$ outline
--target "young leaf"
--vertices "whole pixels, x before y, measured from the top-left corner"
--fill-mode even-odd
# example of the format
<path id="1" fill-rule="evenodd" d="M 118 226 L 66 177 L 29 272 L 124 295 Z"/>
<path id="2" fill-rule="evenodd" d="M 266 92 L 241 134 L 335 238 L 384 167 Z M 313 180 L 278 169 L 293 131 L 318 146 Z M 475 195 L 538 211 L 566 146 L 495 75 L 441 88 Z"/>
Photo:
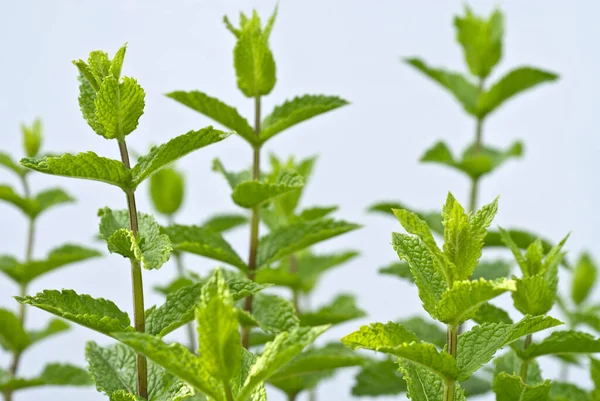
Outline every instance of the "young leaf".
<path id="1" fill-rule="evenodd" d="M 472 280 L 476 280 L 482 278 L 486 280 L 496 280 L 502 278 L 507 278 L 510 272 L 511 267 L 511 263 L 500 259 L 492 261 L 480 261 L 474 271 L 471 277 Z"/>
<path id="2" fill-rule="evenodd" d="M 252 145 L 259 144 L 258 138 L 253 129 L 245 118 L 240 115 L 236 109 L 222 102 L 216 98 L 208 96 L 204 93 L 197 91 L 192 91 L 188 92 L 182 91 L 175 91 L 167 94 L 167 96 L 200 113 L 216 121 L 229 129 L 233 130 Z"/>
<path id="3" fill-rule="evenodd" d="M 244 225 L 248 223 L 248 218 L 246 215 L 236 214 L 222 214 L 218 215 L 214 215 L 203 221 L 200 225 L 205 228 L 219 233 L 222 233 Z"/>
<path id="4" fill-rule="evenodd" d="M 336 96 L 312 95 L 305 95 L 287 101 L 281 105 L 276 107 L 262 122 L 262 129 L 259 140 L 263 143 L 282 131 L 290 127 L 324 113 L 349 104 L 348 102 Z"/>
<path id="5" fill-rule="evenodd" d="M 21 389 L 38 387 L 43 386 L 88 386 L 92 384 L 91 378 L 85 370 L 75 366 L 67 364 L 52 363 L 47 365 L 39 376 L 32 378 L 9 378 L 5 381 L 1 380 L 1 371 L 0 374 L 0 390 L 8 390 L 12 391 Z"/>
<path id="6" fill-rule="evenodd" d="M 168 345 L 157 338 L 148 334 L 135 332 L 129 333 L 119 333 L 115 334 L 115 338 L 125 344 L 132 348 L 138 353 L 144 355 L 170 373 L 191 385 L 196 389 L 217 401 L 225 401 L 225 396 L 221 384 L 206 371 L 201 358 L 193 354 L 185 347 L 177 343 Z"/>
<path id="7" fill-rule="evenodd" d="M 407 262 L 394 262 L 383 267 L 379 268 L 378 273 L 380 274 L 394 276 L 403 280 L 406 280 L 410 282 L 414 281 L 410 267 Z"/>
<path id="8" fill-rule="evenodd" d="M 6 202 L 11 204 L 19 209 L 27 216 L 31 216 L 35 215 L 35 207 L 34 202 L 30 199 L 25 198 L 16 193 L 13 188 L 7 185 L 0 185 L 0 199 Z"/>
<path id="9" fill-rule="evenodd" d="M 244 400 L 248 398 L 260 384 L 267 380 L 281 368 L 289 362 L 329 327 L 325 326 L 320 326 L 311 328 L 299 328 L 295 329 L 291 332 L 281 332 L 272 342 L 267 343 L 262 353 L 252 367 L 238 395 L 238 400 Z"/>
<path id="10" fill-rule="evenodd" d="M 597 269 L 596 265 L 588 253 L 584 253 L 580 257 L 575 267 L 571 289 L 571 297 L 576 304 L 579 305 L 586 300 L 595 284 L 597 275 Z"/>
<path id="11" fill-rule="evenodd" d="M 47 325 L 46 327 L 40 330 L 32 330 L 27 332 L 30 340 L 30 344 L 34 344 L 54 335 L 65 331 L 70 328 L 69 324 L 60 319 L 52 319 Z"/>
<path id="12" fill-rule="evenodd" d="M 110 75 L 103 79 L 98 90 L 94 101 L 96 121 L 103 129 L 97 133 L 107 139 L 115 139 L 122 140 L 137 128 L 140 117 L 143 115 L 145 104 L 145 92 L 135 79 L 129 77 L 119 78 Z"/>
<path id="13" fill-rule="evenodd" d="M 0 309 L 0 346 L 6 350 L 10 350 L 16 353 L 19 353 L 30 345 L 30 339 L 28 335 L 25 331 L 18 317 L 12 312 L 6 309 Z"/>
<path id="14" fill-rule="evenodd" d="M 372 205 L 366 210 L 369 212 L 376 212 L 395 217 L 393 210 L 396 209 L 401 209 L 408 210 L 416 214 L 420 219 L 425 221 L 433 232 L 442 236 L 444 232 L 444 227 L 442 223 L 442 217 L 440 211 L 432 212 L 427 212 L 417 211 L 404 205 L 403 203 L 388 201 L 384 202 L 379 202 Z"/>
<path id="15" fill-rule="evenodd" d="M 20 177 L 23 177 L 30 171 L 20 166 L 17 162 L 15 162 L 10 155 L 4 152 L 0 152 L 0 166 L 3 166 L 16 174 Z"/>
<path id="16" fill-rule="evenodd" d="M 517 375 L 510 375 L 506 373 L 501 373 L 494 378 L 493 389 L 496 394 L 496 401 L 512 401 L 516 400 L 523 401 L 549 401 L 550 381 L 546 381 L 542 383 L 532 386 L 523 383 L 521 377 Z"/>
<path id="17" fill-rule="evenodd" d="M 324 306 L 313 312 L 305 312 L 300 315 L 300 321 L 302 326 L 317 326 L 327 324 L 338 324 L 366 316 L 366 312 L 360 309 L 356 305 L 356 301 L 354 295 L 343 294 L 338 296 L 328 305 Z"/>
<path id="18" fill-rule="evenodd" d="M 258 294 L 254 297 L 253 304 L 252 315 L 261 328 L 266 332 L 272 334 L 278 334 L 282 332 L 290 332 L 299 326 L 299 320 L 294 305 L 286 299 L 275 295 L 265 294 Z"/>
<path id="19" fill-rule="evenodd" d="M 241 344 L 239 328 L 233 301 L 226 282 L 220 270 L 217 269 L 202 288 L 200 300 L 195 313 L 197 325 L 199 348 L 199 353 L 202 357 L 202 362 L 206 371 L 214 377 L 224 382 L 228 382 L 241 365 Z"/>
<path id="20" fill-rule="evenodd" d="M 298 221 L 286 226 L 281 227 L 260 238 L 257 254 L 257 266 L 262 267 L 291 254 L 306 248 L 314 244 L 334 237 L 359 228 L 359 225 L 342 221 L 338 221 L 330 219 L 321 219 L 309 221 Z"/>
<path id="21" fill-rule="evenodd" d="M 406 392 L 407 388 L 406 384 L 398 370 L 398 365 L 390 357 L 380 361 L 367 361 L 355 378 L 355 383 L 352 388 L 352 395 L 357 396 L 371 396 L 394 395 L 404 392 Z"/>
<path id="22" fill-rule="evenodd" d="M 494 369 L 494 376 L 496 376 L 503 372 L 512 375 L 520 376 L 520 374 L 523 362 L 515 350 L 510 350 L 502 355 L 493 359 Z M 534 359 L 528 363 L 528 372 L 526 384 L 533 385 L 543 382 L 542 375 L 539 365 Z M 518 341 L 512 344 L 517 347 L 522 346 Z"/>
<path id="23" fill-rule="evenodd" d="M 100 218 L 100 235 L 107 242 L 110 253 L 117 253 L 127 258 L 139 260 L 145 269 L 158 269 L 169 260 L 170 254 L 173 249 L 171 242 L 168 236 L 160 232 L 160 227 L 151 215 L 138 212 L 139 233 L 136 237 L 129 229 L 129 216 L 127 210 L 112 211 L 110 208 L 104 208 L 97 211 Z"/>
<path id="24" fill-rule="evenodd" d="M 399 363 L 402 374 L 407 385 L 407 396 L 413 401 L 443 401 L 444 397 L 444 382 L 441 377 L 424 367 L 406 360 L 404 360 Z M 454 398 L 455 401 L 466 401 L 465 394 L 457 383 Z"/>
<path id="25" fill-rule="evenodd" d="M 165 285 L 164 286 L 158 285 L 153 286 L 153 289 L 158 292 L 165 296 L 175 292 L 184 287 L 194 284 L 194 281 L 189 278 L 179 276 L 174 279 Z"/>
<path id="26" fill-rule="evenodd" d="M 543 315 L 550 311 L 555 302 L 556 294 L 550 287 L 546 279 L 542 276 L 537 275 L 516 280 L 516 291 L 512 293 L 515 308 L 524 314 L 537 315 Z"/>
<path id="27" fill-rule="evenodd" d="M 576 331 L 556 331 L 539 343 L 535 343 L 519 354 L 524 359 L 530 359 L 545 355 L 569 354 L 574 353 L 593 353 L 600 352 L 600 339 L 595 338 L 589 334 Z"/>
<path id="28" fill-rule="evenodd" d="M 131 180 L 130 173 L 125 167 L 122 162 L 115 160 L 99 156 L 93 152 L 87 152 L 74 155 L 68 153 L 58 157 L 28 158 L 21 159 L 21 164 L 26 167 L 39 172 L 47 174 L 98 181 L 117 186 L 125 190 L 131 187 Z"/>
<path id="29" fill-rule="evenodd" d="M 42 123 L 39 118 L 33 121 L 32 126 L 26 126 L 25 124 L 21 124 L 21 129 L 23 137 L 23 146 L 25 150 L 27 157 L 33 157 L 37 156 L 41 146 L 42 140 Z"/>
<path id="30" fill-rule="evenodd" d="M 255 207 L 266 201 L 289 192 L 302 188 L 304 184 L 302 176 L 296 173 L 289 171 L 283 171 L 279 176 L 276 181 L 272 183 L 253 180 L 241 182 L 233 189 L 232 198 L 236 204 L 245 208 L 250 208 Z"/>
<path id="31" fill-rule="evenodd" d="M 107 335 L 117 332 L 129 331 L 134 329 L 130 325 L 130 320 L 127 314 L 119 309 L 114 303 L 108 300 L 100 298 L 96 299 L 88 295 L 80 295 L 72 290 L 64 290 L 60 292 L 56 290 L 46 290 L 34 296 L 15 297 L 19 303 L 33 306 L 83 326 Z"/>
<path id="32" fill-rule="evenodd" d="M 161 337 L 194 320 L 194 311 L 200 299 L 200 296 L 204 282 L 198 282 L 184 287 L 167 295 L 165 303 L 158 307 L 149 308 L 146 312 L 146 332 Z M 229 292 L 235 301 L 242 299 L 263 289 L 269 286 L 258 284 L 246 279 L 238 278 L 232 278 L 228 280 Z"/>
<path id="33" fill-rule="evenodd" d="M 220 142 L 230 136 L 231 134 L 214 129 L 210 126 L 196 131 L 192 131 L 174 138 L 168 142 L 154 148 L 146 155 L 139 158 L 138 162 L 133 168 L 131 172 L 132 176 L 132 189 L 136 188 L 140 183 L 160 169 L 182 157 L 194 151 L 214 143 Z"/>
<path id="34" fill-rule="evenodd" d="M 513 70 L 503 77 L 497 82 L 487 91 L 483 93 L 479 99 L 477 106 L 477 114 L 479 118 L 484 118 L 489 114 L 497 109 L 507 100 L 540 84 L 557 80 L 559 76 L 553 73 L 530 67 L 520 67 Z"/>
<path id="35" fill-rule="evenodd" d="M 478 96 L 478 89 L 468 78 L 458 73 L 447 71 L 442 69 L 438 69 L 427 66 L 423 61 L 417 58 L 409 58 L 404 61 L 448 90 L 459 102 L 467 113 L 475 116 Z"/>
<path id="36" fill-rule="evenodd" d="M 166 167 L 158 171 L 151 176 L 149 186 L 150 195 L 155 209 L 160 213 L 165 215 L 170 216 L 177 212 L 180 208 L 183 201 L 185 189 L 184 182 L 184 178 L 182 174 L 173 168 Z"/>
<path id="37" fill-rule="evenodd" d="M 546 316 L 525 316 L 523 319 L 515 324 L 497 323 L 486 323 L 475 327 L 469 331 L 459 335 L 458 342 L 459 351 L 457 359 L 457 365 L 459 372 L 459 380 L 466 380 L 470 375 L 492 359 L 495 353 L 500 349 L 524 336 L 538 332 L 561 324 L 561 322 L 553 318 Z"/>
<path id="38" fill-rule="evenodd" d="M 423 303 L 425 310 L 431 314 L 434 314 L 438 303 L 441 299 L 443 294 L 448 288 L 446 281 L 442 273 L 438 269 L 434 268 L 432 259 L 428 250 L 420 239 L 404 234 L 392 233 L 392 244 L 399 257 L 407 261 L 409 265 L 416 284 L 418 288 L 419 297 Z"/>
<path id="39" fill-rule="evenodd" d="M 163 229 L 165 234 L 169 237 L 175 249 L 179 251 L 188 252 L 226 263 L 236 267 L 244 272 L 248 269 L 246 264 L 227 242 L 218 232 L 203 227 L 193 226 L 173 225 Z"/>
<path id="40" fill-rule="evenodd" d="M 472 74 L 482 79 L 486 78 L 502 57 L 502 42 L 504 31 L 503 15 L 499 10 L 495 10 L 487 20 L 476 15 L 467 7 L 465 17 L 455 17 L 454 23 L 457 33 L 457 39 L 463 48 L 466 61 Z"/>
<path id="41" fill-rule="evenodd" d="M 436 308 L 435 318 L 442 322 L 455 327 L 469 319 L 476 313 L 479 306 L 507 291 L 515 291 L 515 282 L 512 280 L 501 279 L 497 281 L 488 281 L 481 279 L 477 281 L 455 281 L 452 287 L 444 293 Z"/>

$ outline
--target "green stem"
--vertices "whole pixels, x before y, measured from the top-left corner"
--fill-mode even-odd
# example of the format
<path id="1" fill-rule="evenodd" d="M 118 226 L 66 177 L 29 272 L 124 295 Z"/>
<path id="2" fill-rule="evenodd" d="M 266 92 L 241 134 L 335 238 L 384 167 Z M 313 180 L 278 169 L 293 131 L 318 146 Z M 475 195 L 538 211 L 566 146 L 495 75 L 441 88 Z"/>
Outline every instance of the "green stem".
<path id="1" fill-rule="evenodd" d="M 530 360 L 526 359 L 522 361 L 520 376 L 523 383 L 527 383 L 528 372 L 528 368 Z M 526 337 L 524 345 L 524 350 L 525 350 L 531 345 L 532 341 L 532 335 L 530 334 L 526 336 Z"/>
<path id="2" fill-rule="evenodd" d="M 259 221 L 260 223 L 259 206 L 254 206 L 252 210 L 250 225 L 250 238 L 248 264 L 248 278 L 254 281 L 256 266 L 256 260 L 259 236 Z M 252 179 L 256 181 L 260 180 L 260 153 L 261 147 L 258 145 L 253 147 L 253 156 Z M 261 96 L 255 96 L 255 126 L 254 130 L 257 137 L 261 134 Z M 250 330 L 247 326 L 242 329 L 242 346 L 248 350 L 250 340 Z M 244 310 L 251 313 L 252 312 L 253 296 L 251 295 L 245 298 Z"/>
<path id="3" fill-rule="evenodd" d="M 137 332 L 145 332 L 145 315 L 142 270 L 139 260 L 134 259 L 130 259 L 131 265 L 132 288 L 134 317 L 134 326 Z M 136 355 L 137 378 L 138 395 L 146 400 L 148 396 L 148 383 L 147 360 L 143 355 Z M 134 191 L 126 191 L 130 228 L 136 237 L 139 235 L 139 227 L 137 210 Z M 125 140 L 123 139 L 118 141 L 121 158 L 123 163 L 127 169 L 131 169 L 128 151 Z"/>
<path id="4" fill-rule="evenodd" d="M 298 264 L 296 256 L 293 253 L 289 258 L 289 271 L 292 275 L 296 275 L 298 274 L 297 267 Z M 297 314 L 300 314 L 299 298 L 299 292 L 295 287 L 292 292 L 293 302 L 294 306 L 296 310 Z"/>
<path id="5" fill-rule="evenodd" d="M 226 395 L 226 400 L 229 401 L 235 401 L 235 399 L 233 395 L 231 385 L 225 381 L 223 382 L 224 386 Z"/>
<path id="6" fill-rule="evenodd" d="M 456 360 L 457 356 L 458 347 L 457 349 L 458 341 L 458 329 L 456 326 L 448 325 L 447 328 L 447 350 Z M 454 401 L 455 397 L 456 381 L 454 380 L 446 380 L 444 383 L 444 401 Z"/>
<path id="7" fill-rule="evenodd" d="M 296 393 L 288 393 L 287 395 L 288 401 L 296 401 L 297 397 L 298 394 Z"/>

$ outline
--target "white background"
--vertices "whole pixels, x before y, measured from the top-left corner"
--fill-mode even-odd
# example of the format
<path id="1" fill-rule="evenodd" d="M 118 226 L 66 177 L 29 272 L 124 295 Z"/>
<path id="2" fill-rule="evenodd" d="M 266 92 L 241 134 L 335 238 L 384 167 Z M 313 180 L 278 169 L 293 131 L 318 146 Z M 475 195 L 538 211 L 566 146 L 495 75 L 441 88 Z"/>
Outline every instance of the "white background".
<path id="1" fill-rule="evenodd" d="M 376 275 L 377 268 L 395 259 L 390 243 L 390 232 L 400 228 L 392 219 L 365 214 L 366 206 L 379 199 L 396 199 L 424 209 L 440 208 L 449 189 L 463 202 L 467 202 L 468 182 L 454 171 L 417 163 L 422 151 L 443 137 L 458 153 L 473 139 L 474 124 L 448 94 L 399 61 L 402 56 L 420 55 L 430 63 L 464 71 L 462 53 L 455 41 L 451 18 L 463 10 L 463 1 L 349 0 L 282 0 L 271 42 L 277 65 L 278 85 L 263 102 L 265 111 L 293 96 L 308 93 L 337 94 L 351 101 L 352 105 L 293 128 L 270 142 L 267 150 L 283 156 L 320 154 L 316 172 L 305 193 L 304 205 L 341 204 L 340 217 L 365 224 L 365 228 L 321 245 L 322 250 L 360 248 L 363 256 L 327 276 L 318 288 L 313 303 L 317 306 L 339 291 L 354 292 L 370 317 L 332 329 L 325 338 L 336 339 L 369 321 L 384 321 L 421 312 L 415 289 L 395 279 Z M 162 95 L 170 91 L 199 89 L 239 108 L 242 113 L 250 117 L 253 104 L 236 89 L 232 60 L 233 38 L 220 21 L 225 13 L 237 21 L 237 11 L 255 8 L 266 18 L 275 6 L 275 1 L 207 0 L 185 1 L 9 1 L 0 1 L 0 130 L 2 150 L 21 156 L 19 124 L 39 116 L 44 119 L 45 137 L 44 151 L 60 152 L 93 150 L 104 156 L 118 158 L 117 144 L 95 135 L 79 114 L 77 72 L 70 62 L 100 48 L 112 54 L 126 41 L 129 45 L 123 73 L 137 78 L 146 91 L 146 109 L 138 130 L 128 138 L 131 148 L 141 152 L 176 135 L 211 124 L 206 118 Z M 547 85 L 506 104 L 485 125 L 485 143 L 505 147 L 516 139 L 524 139 L 527 154 L 523 160 L 510 163 L 483 181 L 480 200 L 486 203 L 501 194 L 500 211 L 495 224 L 526 227 L 556 241 L 572 230 L 568 246 L 572 258 L 584 248 L 597 253 L 599 142 L 597 126 L 600 60 L 597 55 L 598 6 L 595 2 L 547 0 L 477 1 L 474 9 L 486 14 L 498 3 L 506 14 L 505 56 L 492 80 L 517 65 L 528 64 L 559 72 L 562 78 L 555 84 Z M 60 184 L 80 201 L 76 206 L 61 207 L 39 219 L 35 257 L 64 242 L 93 243 L 98 221 L 96 211 L 101 207 L 124 208 L 125 198 L 117 189 L 103 184 L 31 174 L 34 191 Z M 252 159 L 246 143 L 237 136 L 185 158 L 178 166 L 189 174 L 185 207 L 177 220 L 195 224 L 214 212 L 236 211 L 224 180 L 210 171 L 211 160 L 218 156 L 232 169 L 245 168 Z M 128 262 L 114 255 L 55 272 L 32 284 L 30 293 L 49 289 L 72 288 L 79 292 L 112 299 L 124 310 L 131 310 Z M 21 374 L 34 375 L 46 361 L 72 361 L 84 365 L 83 348 L 88 339 L 110 344 L 110 340 L 81 327 L 47 341 L 24 354 Z M 0 252 L 23 256 L 26 221 L 16 210 L 0 204 Z M 15 400 L 99 400 L 105 398 L 91 389 L 56 388 L 20 392 Z M 353 373 L 345 372 L 319 389 L 321 400 L 348 400 Z M 174 276 L 172 264 L 145 274 L 148 306 L 162 301 L 150 287 Z M 0 305 L 15 308 L 16 287 L 0 277 Z M 241 255 L 247 254 L 247 233 L 242 229 L 229 237 Z M 214 265 L 203 258 L 187 257 L 187 267 L 204 273 Z M 31 309 L 28 324 L 39 328 L 50 316 Z M 146 186 L 139 189 L 139 209 L 149 211 Z M 18 185 L 11 173 L 2 171 L 0 181 Z M 557 372 L 552 362 L 543 361 L 549 378 Z M 586 371 L 576 375 L 583 385 L 589 385 Z M 9 357 L 0 353 L 0 366 L 7 366 Z M 283 399 L 273 390 L 271 400 Z"/>

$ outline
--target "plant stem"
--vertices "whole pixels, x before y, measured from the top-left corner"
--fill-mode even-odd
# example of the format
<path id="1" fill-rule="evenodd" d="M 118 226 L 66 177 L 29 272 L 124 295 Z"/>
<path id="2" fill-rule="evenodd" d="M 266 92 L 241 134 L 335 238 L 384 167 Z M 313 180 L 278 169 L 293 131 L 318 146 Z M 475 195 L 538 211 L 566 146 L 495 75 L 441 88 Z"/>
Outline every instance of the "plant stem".
<path id="1" fill-rule="evenodd" d="M 259 206 L 254 206 L 252 210 L 250 225 L 250 239 L 248 263 L 248 278 L 254 281 L 256 266 L 256 259 L 258 246 L 260 217 L 259 212 Z M 256 181 L 260 180 L 260 145 L 253 146 L 253 156 L 252 179 Z M 255 98 L 255 124 L 254 131 L 257 137 L 260 135 L 261 127 L 261 98 L 258 94 Z M 248 350 L 250 339 L 250 329 L 243 326 L 242 333 L 242 346 Z M 251 295 L 245 298 L 244 310 L 251 313 L 252 312 L 253 296 Z"/>
<path id="2" fill-rule="evenodd" d="M 529 359 L 526 359 L 522 361 L 521 370 L 520 374 L 522 382 L 525 383 L 527 382 L 528 370 L 529 363 Z M 525 350 L 531 345 L 532 341 L 532 335 L 530 334 L 526 336 L 526 337 L 524 345 L 524 350 Z"/>
<path id="3" fill-rule="evenodd" d="M 133 296 L 134 324 L 136 331 L 141 332 L 145 332 L 145 315 L 144 300 L 143 283 L 141 266 L 139 261 L 135 259 L 130 259 L 131 265 L 132 289 Z M 148 396 L 148 386 L 147 359 L 143 356 L 138 354 L 136 357 L 138 395 L 146 400 Z M 139 235 L 139 227 L 137 210 L 134 191 L 126 191 L 130 228 L 136 237 Z M 131 169 L 128 152 L 125 139 L 118 140 L 121 158 L 123 163 L 127 169 Z"/>
<path id="4" fill-rule="evenodd" d="M 298 394 L 296 393 L 288 393 L 287 395 L 288 401 L 296 401 L 297 397 Z"/>
<path id="5" fill-rule="evenodd" d="M 226 395 L 226 400 L 229 401 L 235 401 L 235 399 L 233 395 L 231 385 L 225 381 L 223 382 L 224 386 Z"/>
<path id="6" fill-rule="evenodd" d="M 458 327 L 451 325 L 447 325 L 447 346 L 448 352 L 456 359 L 457 355 L 458 333 Z M 444 401 L 454 401 L 455 399 L 456 380 L 446 380 L 444 383 Z"/>
<path id="7" fill-rule="evenodd" d="M 296 275 L 298 274 L 297 270 L 297 266 L 298 264 L 296 256 L 293 253 L 289 258 L 289 271 L 292 275 Z M 299 292 L 295 287 L 292 292 L 293 302 L 293 304 L 296 310 L 296 312 L 299 316 L 300 312 L 299 299 Z"/>

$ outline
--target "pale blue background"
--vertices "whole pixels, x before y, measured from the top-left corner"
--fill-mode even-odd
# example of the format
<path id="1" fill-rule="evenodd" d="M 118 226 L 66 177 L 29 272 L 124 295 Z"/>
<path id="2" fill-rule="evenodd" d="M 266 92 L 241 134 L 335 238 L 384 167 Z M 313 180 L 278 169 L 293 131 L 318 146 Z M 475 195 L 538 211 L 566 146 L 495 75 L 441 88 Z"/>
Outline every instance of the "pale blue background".
<path id="1" fill-rule="evenodd" d="M 390 232 L 400 227 L 390 219 L 365 214 L 365 206 L 380 198 L 397 199 L 426 208 L 440 207 L 449 189 L 461 200 L 467 202 L 468 182 L 454 172 L 416 162 L 424 150 L 436 140 L 444 137 L 457 152 L 472 140 L 474 127 L 450 96 L 398 61 L 400 56 L 420 55 L 433 64 L 463 70 L 462 55 L 454 39 L 452 16 L 462 11 L 463 1 L 349 0 L 282 0 L 271 42 L 277 62 L 279 83 L 264 103 L 266 111 L 292 96 L 305 93 L 337 94 L 350 100 L 353 105 L 294 128 L 273 140 L 265 151 L 305 156 L 321 153 L 317 171 L 306 192 L 305 205 L 341 203 L 340 217 L 366 224 L 366 228 L 321 245 L 320 249 L 362 248 L 363 256 L 325 278 L 316 293 L 314 304 L 325 302 L 337 291 L 354 291 L 370 317 L 331 330 L 325 338 L 338 338 L 364 323 L 394 319 L 421 311 L 415 290 L 398 281 L 375 274 L 378 267 L 396 258 L 389 244 Z M 120 1 L 0 1 L 0 115 L 1 149 L 20 154 L 20 122 L 43 117 L 46 137 L 45 150 L 55 152 L 93 150 L 105 156 L 118 157 L 116 144 L 95 135 L 82 119 L 77 102 L 76 71 L 69 61 L 86 57 L 90 50 L 105 49 L 112 53 L 125 42 L 130 43 L 123 74 L 135 76 L 147 92 L 147 105 L 138 130 L 129 139 L 131 147 L 139 151 L 210 122 L 205 118 L 162 95 L 174 89 L 200 89 L 238 107 L 249 116 L 253 105 L 236 88 L 232 63 L 233 38 L 220 21 L 225 13 L 237 19 L 237 11 L 256 7 L 263 16 L 271 13 L 274 0 Z M 600 59 L 597 54 L 599 4 L 591 1 L 528 0 L 480 1 L 475 2 L 477 11 L 487 13 L 498 3 L 507 15 L 505 56 L 493 79 L 512 67 L 525 63 L 559 71 L 562 80 L 534 91 L 502 108 L 485 126 L 485 142 L 503 147 L 520 138 L 526 143 L 526 158 L 509 164 L 483 182 L 480 200 L 489 201 L 502 194 L 497 224 L 525 226 L 555 240 L 573 230 L 568 246 L 572 256 L 585 247 L 597 254 L 599 152 L 598 105 Z M 60 208 L 41 219 L 34 254 L 41 258 L 47 250 L 64 242 L 91 242 L 97 226 L 96 209 L 105 206 L 123 208 L 125 199 L 118 189 L 97 183 L 32 175 L 34 190 L 61 184 L 80 200 L 78 206 Z M 186 158 L 179 166 L 189 172 L 187 200 L 179 221 L 199 222 L 211 212 L 235 210 L 224 181 L 209 170 L 211 161 L 216 155 L 233 168 L 243 168 L 251 161 L 248 147 L 240 138 L 234 138 Z M 122 309 L 131 310 L 128 263 L 116 255 L 56 272 L 33 284 L 30 293 L 46 288 L 74 288 L 80 292 L 114 300 Z M 80 327 L 48 341 L 24 354 L 22 374 L 34 374 L 45 361 L 73 361 L 83 364 L 83 346 L 88 339 L 109 343 L 108 339 Z M 24 254 L 25 219 L 11 208 L 0 204 L 0 253 Z M 16 400 L 99 400 L 105 398 L 91 390 L 57 388 L 18 393 Z M 345 372 L 319 389 L 322 400 L 347 400 L 353 373 Z M 148 305 L 162 301 L 150 288 L 174 275 L 171 265 L 145 275 Z M 15 307 L 11 298 L 17 288 L 0 278 L 0 304 Z M 247 233 L 240 231 L 229 237 L 241 254 L 246 255 Z M 190 256 L 188 266 L 204 273 L 213 264 Z M 48 315 L 31 309 L 29 324 L 40 326 Z M 150 210 L 144 186 L 138 196 L 140 210 Z M 18 184 L 9 173 L 1 172 L 0 181 Z M 550 378 L 557 372 L 552 362 L 543 365 Z M 583 385 L 590 384 L 585 371 L 576 375 Z M 7 354 L 0 354 L 0 365 L 7 365 Z M 281 394 L 272 391 L 272 400 L 282 400 Z"/>

